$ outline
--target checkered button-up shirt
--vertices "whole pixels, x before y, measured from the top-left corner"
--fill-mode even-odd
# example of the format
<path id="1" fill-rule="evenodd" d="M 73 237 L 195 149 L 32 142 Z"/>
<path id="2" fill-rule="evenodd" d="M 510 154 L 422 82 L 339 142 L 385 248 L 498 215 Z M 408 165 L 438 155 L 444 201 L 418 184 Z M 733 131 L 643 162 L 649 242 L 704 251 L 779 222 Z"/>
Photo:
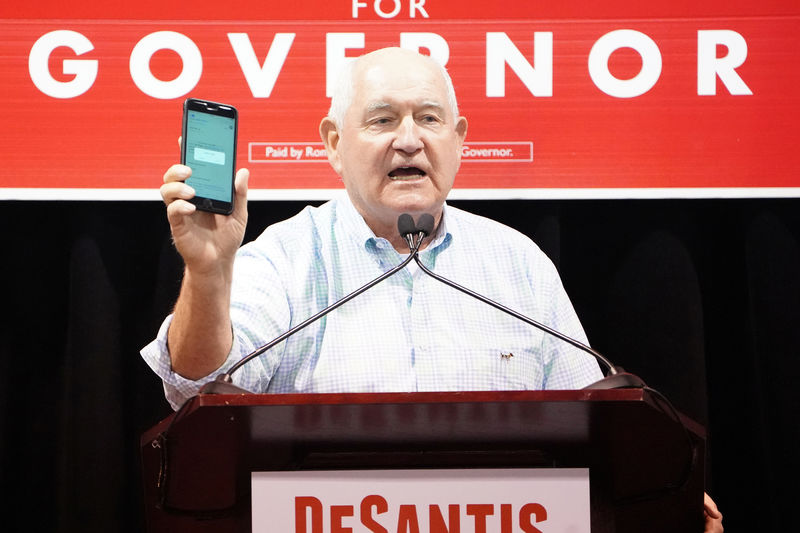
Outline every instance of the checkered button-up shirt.
<path id="1" fill-rule="evenodd" d="M 548 389 L 578 389 L 603 377 L 595 360 L 580 350 L 429 277 L 412 264 L 256 358 L 233 374 L 234 384 L 255 392 L 296 393 L 321 392 L 380 392 Z M 163 381 L 167 398 L 175 409 L 202 386 L 249 353 L 403 261 L 403 257 L 384 239 L 375 236 L 349 201 L 345 198 L 331 201 L 317 208 L 307 207 L 296 216 L 267 228 L 257 239 L 241 248 L 235 262 L 231 311 L 235 342 L 221 370 L 194 382 L 172 372 L 166 338 L 171 316 L 163 324 L 156 339 L 142 350 L 142 356 Z M 496 222 L 446 205 L 444 218 L 433 241 L 420 255 L 423 263 L 437 273 L 584 343 L 586 338 L 553 264 L 527 236 Z"/>

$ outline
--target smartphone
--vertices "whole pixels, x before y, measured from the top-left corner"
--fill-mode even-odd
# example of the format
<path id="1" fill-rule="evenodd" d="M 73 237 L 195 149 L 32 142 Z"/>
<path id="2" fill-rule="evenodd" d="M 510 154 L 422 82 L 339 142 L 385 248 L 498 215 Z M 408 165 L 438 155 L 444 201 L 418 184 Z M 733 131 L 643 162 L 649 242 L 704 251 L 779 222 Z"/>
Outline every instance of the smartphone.
<path id="1" fill-rule="evenodd" d="M 234 200 L 234 184 L 238 123 L 238 112 L 233 106 L 199 99 L 190 98 L 185 100 L 183 107 L 183 117 L 181 151 L 181 163 L 192 168 L 192 175 L 185 182 L 196 190 L 196 196 L 190 201 L 196 205 L 199 210 L 228 215 L 233 212 Z"/>

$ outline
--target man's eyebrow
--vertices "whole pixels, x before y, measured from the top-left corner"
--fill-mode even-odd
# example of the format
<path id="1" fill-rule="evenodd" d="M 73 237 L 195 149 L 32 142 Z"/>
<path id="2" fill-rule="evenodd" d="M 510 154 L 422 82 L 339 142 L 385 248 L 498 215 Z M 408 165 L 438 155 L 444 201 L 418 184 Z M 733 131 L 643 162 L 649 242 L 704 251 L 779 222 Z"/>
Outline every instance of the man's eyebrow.
<path id="1" fill-rule="evenodd" d="M 377 111 L 381 111 L 386 109 L 390 109 L 392 107 L 390 103 L 380 101 L 382 102 L 374 102 L 369 104 L 366 109 L 366 113 L 372 113 Z"/>
<path id="2" fill-rule="evenodd" d="M 382 101 L 378 101 L 369 104 L 366 109 L 366 113 L 372 113 L 377 111 L 381 111 L 393 108 L 393 105 L 390 103 Z M 436 109 L 440 111 L 444 110 L 444 106 L 436 101 L 424 101 L 420 103 L 420 107 L 425 109 L 430 108 Z"/>
<path id="3" fill-rule="evenodd" d="M 422 103 L 422 107 L 425 108 L 434 108 L 440 111 L 444 109 L 443 105 L 436 101 L 425 101 L 423 102 Z"/>

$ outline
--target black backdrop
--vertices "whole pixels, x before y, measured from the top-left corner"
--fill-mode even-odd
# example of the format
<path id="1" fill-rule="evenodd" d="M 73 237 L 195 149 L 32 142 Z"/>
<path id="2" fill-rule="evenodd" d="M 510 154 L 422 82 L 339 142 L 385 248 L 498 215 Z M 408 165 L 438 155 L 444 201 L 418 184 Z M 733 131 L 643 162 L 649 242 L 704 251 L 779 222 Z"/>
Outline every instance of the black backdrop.
<path id="1" fill-rule="evenodd" d="M 677 407 L 708 427 L 708 488 L 723 510 L 727 531 L 777 531 L 791 529 L 799 468 L 795 448 L 800 436 L 798 400 L 794 388 L 800 374 L 796 347 L 800 338 L 800 201 L 795 199 L 695 200 L 458 201 L 452 204 L 498 219 L 531 236 L 556 263 L 594 347 L 671 398 Z M 170 413 L 159 382 L 139 357 L 138 350 L 152 338 L 175 298 L 181 277 L 181 262 L 171 246 L 162 204 L 155 202 L 4 202 L 0 202 L 4 317 L 0 324 L 0 474 L 3 531 L 129 532 L 142 531 L 138 455 L 138 435 Z M 297 202 L 251 202 L 248 241 L 265 225 L 296 213 L 303 205 Z"/>

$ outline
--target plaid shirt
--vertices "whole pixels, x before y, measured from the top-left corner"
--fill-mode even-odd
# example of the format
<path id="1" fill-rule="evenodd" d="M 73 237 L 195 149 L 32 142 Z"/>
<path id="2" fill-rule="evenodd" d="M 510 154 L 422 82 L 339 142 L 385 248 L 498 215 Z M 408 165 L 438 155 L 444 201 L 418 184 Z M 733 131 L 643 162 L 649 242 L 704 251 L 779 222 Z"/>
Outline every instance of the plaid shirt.
<path id="1" fill-rule="evenodd" d="M 412 264 L 245 365 L 233 374 L 234 384 L 255 392 L 292 393 L 327 392 L 387 392 L 547 389 L 578 389 L 603 377 L 595 360 L 580 350 L 429 277 Z M 162 378 L 167 399 L 175 409 L 203 385 L 249 353 L 403 261 L 403 257 L 384 239 L 375 236 L 349 201 L 345 198 L 331 201 L 317 208 L 307 207 L 296 216 L 267 228 L 258 238 L 240 249 L 235 263 L 231 311 L 235 342 L 221 370 L 194 382 L 172 372 L 166 340 L 171 316 L 164 321 L 157 338 L 140 352 L 150 367 Z M 420 254 L 422 262 L 437 273 L 584 343 L 587 339 L 552 263 L 527 236 L 496 222 L 446 205 L 444 218 L 432 243 Z"/>

